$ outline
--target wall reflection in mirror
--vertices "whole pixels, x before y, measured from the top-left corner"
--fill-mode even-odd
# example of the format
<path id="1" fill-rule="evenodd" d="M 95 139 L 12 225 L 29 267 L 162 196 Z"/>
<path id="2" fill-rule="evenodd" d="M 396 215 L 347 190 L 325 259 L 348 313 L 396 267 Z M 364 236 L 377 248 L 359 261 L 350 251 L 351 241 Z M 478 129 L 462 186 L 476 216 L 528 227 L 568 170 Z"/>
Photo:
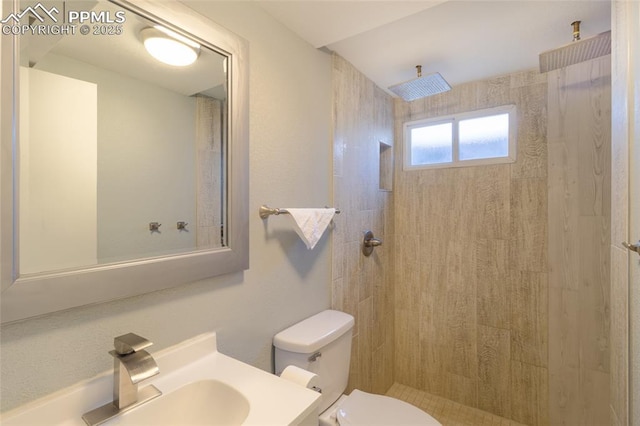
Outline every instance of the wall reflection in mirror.
<path id="1" fill-rule="evenodd" d="M 228 117 L 228 85 L 226 56 L 198 40 L 179 40 L 184 34 L 167 36 L 189 47 L 196 60 L 189 65 L 169 65 L 151 57 L 142 42 L 162 32 L 158 24 L 106 1 L 23 2 L 22 7 L 38 3 L 61 10 L 90 10 L 126 18 L 120 23 L 88 25 L 88 34 L 81 33 L 78 24 L 74 34 L 56 35 L 23 35 L 20 41 L 19 269 L 21 275 L 88 267 L 95 265 L 183 253 L 226 246 L 226 164 Z M 156 231 L 150 228 L 152 221 L 160 224 Z"/>

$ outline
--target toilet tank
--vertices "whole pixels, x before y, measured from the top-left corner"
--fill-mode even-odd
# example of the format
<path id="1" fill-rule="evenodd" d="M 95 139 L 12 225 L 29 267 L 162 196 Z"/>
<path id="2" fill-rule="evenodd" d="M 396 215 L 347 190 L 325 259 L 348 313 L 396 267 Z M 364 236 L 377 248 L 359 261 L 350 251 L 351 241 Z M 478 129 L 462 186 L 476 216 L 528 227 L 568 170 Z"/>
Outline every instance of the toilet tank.
<path id="1" fill-rule="evenodd" d="M 319 409 L 321 413 L 341 396 L 346 388 L 349 376 L 352 334 L 355 319 L 350 315 L 336 310 L 326 310 L 304 320 L 276 334 L 273 340 L 275 348 L 275 371 L 278 376 L 290 364 L 314 373 L 318 376 L 317 385 L 322 391 L 322 400 Z"/>

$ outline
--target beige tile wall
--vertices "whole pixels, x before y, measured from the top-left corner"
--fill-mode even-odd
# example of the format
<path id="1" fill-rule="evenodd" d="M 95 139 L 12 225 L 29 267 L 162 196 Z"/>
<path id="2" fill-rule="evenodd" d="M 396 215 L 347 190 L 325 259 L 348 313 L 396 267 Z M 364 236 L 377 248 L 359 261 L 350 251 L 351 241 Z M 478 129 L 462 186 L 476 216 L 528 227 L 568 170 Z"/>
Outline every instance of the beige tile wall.
<path id="1" fill-rule="evenodd" d="M 224 111 L 221 101 L 204 95 L 196 95 L 196 147 L 197 151 L 196 162 L 196 183 L 197 187 L 196 208 L 196 248 L 203 249 L 222 247 L 221 227 L 224 222 L 221 213 L 222 187 L 221 179 L 222 173 L 222 136 L 224 131 L 222 115 Z"/>
<path id="2" fill-rule="evenodd" d="M 333 177 L 334 203 L 342 212 L 334 221 L 332 307 L 354 315 L 356 322 L 354 332 L 349 390 L 355 388 L 370 392 L 385 393 L 393 383 L 394 307 L 393 278 L 393 192 L 380 190 L 380 142 L 393 146 L 393 102 L 391 98 L 341 57 L 334 54 L 333 59 L 334 127 L 333 131 L 334 157 Z M 361 252 L 361 242 L 365 230 L 372 230 L 377 238 L 383 239 L 383 245 L 376 248 L 370 257 L 364 257 Z"/>
<path id="3" fill-rule="evenodd" d="M 630 235 L 633 219 L 630 215 L 632 202 L 631 192 L 633 172 L 630 159 L 633 141 L 640 128 L 638 106 L 638 81 L 637 77 L 638 49 L 638 22 L 636 17 L 640 15 L 640 5 L 636 2 L 617 2 L 612 2 L 612 111 L 612 196 L 611 210 L 612 217 L 610 254 L 611 264 L 611 283 L 610 388 L 611 392 L 610 415 L 612 426 L 626 426 L 638 423 L 639 395 L 637 391 L 640 380 L 635 380 L 640 371 L 637 367 L 638 363 L 638 351 L 634 347 L 634 326 L 637 322 L 636 306 L 633 302 L 640 280 L 633 281 L 631 273 L 634 265 L 633 256 L 620 244 L 630 238 L 634 241 L 637 235 Z"/>
<path id="4" fill-rule="evenodd" d="M 606 57 L 551 72 L 548 77 L 549 270 L 550 309 L 549 314 L 549 350 L 550 424 L 609 425 L 610 320 L 611 146 L 611 57 Z"/>
<path id="5" fill-rule="evenodd" d="M 452 91 L 409 103 L 397 100 L 395 104 L 395 141 L 402 141 L 402 122 L 509 104 L 516 104 L 518 117 L 518 141 L 517 162 L 510 164 L 406 172 L 402 170 L 400 142 L 396 144 L 395 202 L 396 268 L 395 280 L 396 314 L 395 380 L 400 383 L 530 425 L 548 425 L 548 329 L 547 209 L 546 77 L 534 72 L 524 72 L 456 86 Z"/>
<path id="6" fill-rule="evenodd" d="M 410 103 L 392 100 L 346 61 L 334 54 L 334 201 L 343 211 L 333 233 L 334 252 L 332 306 L 356 316 L 350 386 L 384 394 L 394 381 L 529 425 L 562 424 L 606 424 L 601 408 L 608 404 L 608 231 L 609 177 L 608 172 L 606 87 L 602 86 L 605 62 L 590 66 L 575 76 L 555 75 L 548 89 L 547 77 L 534 72 L 524 72 L 461 85 L 450 92 Z M 402 140 L 402 122 L 513 103 L 518 109 L 518 158 L 514 164 L 405 172 L 401 169 L 402 147 L 395 143 L 394 193 L 379 190 L 379 141 L 390 145 Z M 369 228 L 385 243 L 368 259 L 360 254 L 362 233 Z M 574 130 L 589 141 L 576 150 L 562 136 L 561 128 Z M 549 116 L 549 144 L 547 140 L 547 109 L 562 108 Z M 587 120 L 577 110 L 595 115 Z M 573 245 L 594 250 L 569 250 Z"/>

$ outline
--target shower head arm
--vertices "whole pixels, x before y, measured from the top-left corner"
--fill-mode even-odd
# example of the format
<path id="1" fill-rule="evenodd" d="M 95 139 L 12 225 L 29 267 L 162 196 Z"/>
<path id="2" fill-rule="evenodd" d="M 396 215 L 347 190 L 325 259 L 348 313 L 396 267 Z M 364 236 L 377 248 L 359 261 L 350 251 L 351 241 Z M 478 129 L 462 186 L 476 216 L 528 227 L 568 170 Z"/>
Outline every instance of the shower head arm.
<path id="1" fill-rule="evenodd" d="M 571 23 L 571 24 L 573 28 L 573 42 L 578 41 L 581 39 L 580 36 L 580 27 L 581 21 L 575 21 Z"/>

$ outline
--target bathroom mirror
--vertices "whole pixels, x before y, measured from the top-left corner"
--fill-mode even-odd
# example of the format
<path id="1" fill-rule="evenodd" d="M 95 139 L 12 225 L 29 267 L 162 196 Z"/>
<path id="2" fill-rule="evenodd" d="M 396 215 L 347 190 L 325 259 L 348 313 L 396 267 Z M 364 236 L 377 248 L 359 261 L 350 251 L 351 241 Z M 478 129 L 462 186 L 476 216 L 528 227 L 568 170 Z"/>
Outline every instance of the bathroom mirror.
<path id="1" fill-rule="evenodd" d="M 11 6 L 2 3 L 4 24 L 1 43 L 2 123 L 2 211 L 2 323 L 82 305 L 131 296 L 248 268 L 248 85 L 245 41 L 177 2 L 101 0 L 44 1 L 22 0 Z M 194 62 L 188 65 L 174 63 L 175 58 L 156 60 L 147 43 L 167 41 L 184 49 Z"/>

